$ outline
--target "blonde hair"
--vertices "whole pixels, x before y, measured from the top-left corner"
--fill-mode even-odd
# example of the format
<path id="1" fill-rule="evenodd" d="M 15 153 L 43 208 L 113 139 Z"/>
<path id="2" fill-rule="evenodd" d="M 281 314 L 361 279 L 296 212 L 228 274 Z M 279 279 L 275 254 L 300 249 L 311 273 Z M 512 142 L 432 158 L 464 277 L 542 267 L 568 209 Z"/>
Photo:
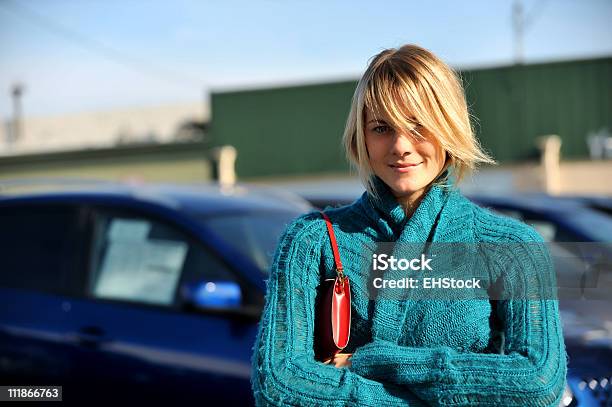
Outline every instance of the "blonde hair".
<path id="1" fill-rule="evenodd" d="M 446 163 L 434 183 L 447 186 L 450 169 L 458 184 L 468 170 L 473 170 L 478 163 L 496 163 L 481 148 L 474 135 L 463 88 L 459 77 L 453 70 L 429 51 L 416 45 L 409 44 L 397 49 L 386 49 L 375 56 L 359 81 L 354 94 L 343 137 L 343 142 L 347 158 L 356 169 L 363 184 L 370 193 L 376 196 L 373 178 L 374 173 L 370 165 L 365 142 L 364 127 L 365 108 L 369 109 L 377 119 L 385 120 L 391 127 L 411 132 L 418 137 L 423 137 L 415 130 L 419 124 L 427 129 L 436 139 L 447 155 Z"/>

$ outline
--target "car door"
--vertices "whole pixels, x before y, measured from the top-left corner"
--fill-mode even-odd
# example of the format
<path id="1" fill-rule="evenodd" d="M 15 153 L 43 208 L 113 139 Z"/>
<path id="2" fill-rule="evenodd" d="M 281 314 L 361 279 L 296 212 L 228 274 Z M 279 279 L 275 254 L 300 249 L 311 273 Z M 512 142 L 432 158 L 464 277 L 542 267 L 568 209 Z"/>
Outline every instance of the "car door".
<path id="1" fill-rule="evenodd" d="M 105 388 L 139 399 L 198 401 L 209 403 L 226 402 L 252 403 L 250 385 L 250 354 L 256 330 L 257 317 L 249 317 L 239 311 L 253 305 L 253 298 L 262 298 L 232 268 L 230 264 L 207 246 L 205 242 L 167 218 L 152 213 L 98 205 L 91 210 L 91 232 L 87 283 L 83 287 L 83 298 L 71 302 L 71 323 L 74 336 L 74 361 L 78 372 L 73 383 L 84 398 L 93 386 L 97 389 L 103 383 Z M 221 308 L 195 309 L 184 302 L 180 293 L 190 285 L 213 281 L 235 282 L 244 294 L 243 303 L 231 310 Z"/>
<path id="2" fill-rule="evenodd" d="M 68 355 L 70 345 L 67 339 L 70 329 L 68 322 L 71 296 L 75 294 L 78 282 L 68 278 L 83 262 L 83 234 L 85 230 L 85 215 L 78 206 L 70 204 L 50 203 L 39 200 L 35 202 L 13 202 L 0 204 L 0 305 L 0 381 L 4 384 L 52 384 L 61 385 L 72 371 Z"/>

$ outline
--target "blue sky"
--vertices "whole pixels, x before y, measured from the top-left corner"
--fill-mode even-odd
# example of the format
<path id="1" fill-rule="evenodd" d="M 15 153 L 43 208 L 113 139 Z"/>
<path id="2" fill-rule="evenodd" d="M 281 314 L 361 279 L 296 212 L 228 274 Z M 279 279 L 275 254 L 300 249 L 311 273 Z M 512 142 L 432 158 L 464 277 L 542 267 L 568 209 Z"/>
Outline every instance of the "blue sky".
<path id="1" fill-rule="evenodd" d="M 511 18 L 512 0 L 436 1 L 423 2 L 409 1 L 308 1 L 254 0 L 250 1 L 20 0 L 0 0 L 0 120 L 11 115 L 10 86 L 17 81 L 24 83 L 23 109 L 26 116 L 55 114 L 200 101 L 208 91 L 294 84 L 357 78 L 371 57 L 382 49 L 408 43 L 416 43 L 430 49 L 456 68 L 505 65 L 512 63 L 514 54 Z M 534 16 L 524 35 L 524 56 L 526 63 L 587 58 L 612 55 L 612 0 L 522 0 L 525 13 Z"/>

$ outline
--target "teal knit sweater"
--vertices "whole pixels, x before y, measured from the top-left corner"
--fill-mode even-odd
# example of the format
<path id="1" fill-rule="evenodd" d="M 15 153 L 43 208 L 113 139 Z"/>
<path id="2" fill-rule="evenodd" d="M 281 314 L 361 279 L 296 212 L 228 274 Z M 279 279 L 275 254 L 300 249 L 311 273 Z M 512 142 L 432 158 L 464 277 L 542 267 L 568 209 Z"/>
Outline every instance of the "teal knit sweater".
<path id="1" fill-rule="evenodd" d="M 325 209 L 333 224 L 346 275 L 350 278 L 352 294 L 352 325 L 349 346 L 342 352 L 353 353 L 351 367 L 339 368 L 317 362 L 314 357 L 313 336 L 317 287 L 323 279 L 335 277 L 334 261 L 324 220 L 317 211 L 305 214 L 290 224 L 280 239 L 267 283 L 266 303 L 253 351 L 252 387 L 257 405 L 300 406 L 464 405 L 557 406 L 564 389 L 567 363 L 557 301 L 548 299 L 500 300 L 496 308 L 504 338 L 499 352 L 492 352 L 490 346 L 495 336 L 491 321 L 492 303 L 484 299 L 403 301 L 387 299 L 370 300 L 363 263 L 370 260 L 359 249 L 374 242 L 542 242 L 541 237 L 529 226 L 479 207 L 455 190 L 431 187 L 412 216 L 408 219 L 387 186 L 377 177 L 374 182 L 382 199 L 378 200 L 366 192 L 350 206 Z M 548 262 L 548 267 L 521 267 L 526 281 L 538 274 L 554 272 Z"/>

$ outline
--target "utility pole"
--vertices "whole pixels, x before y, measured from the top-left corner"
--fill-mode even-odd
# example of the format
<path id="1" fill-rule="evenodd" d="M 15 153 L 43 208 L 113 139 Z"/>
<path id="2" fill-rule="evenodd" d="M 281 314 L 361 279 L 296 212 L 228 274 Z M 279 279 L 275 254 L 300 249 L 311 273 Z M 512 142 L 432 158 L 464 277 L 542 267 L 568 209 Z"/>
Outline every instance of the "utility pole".
<path id="1" fill-rule="evenodd" d="M 13 105 L 13 116 L 11 132 L 11 137 L 10 144 L 17 142 L 22 136 L 22 118 L 21 97 L 23 93 L 24 89 L 23 84 L 17 83 L 12 86 L 11 93 Z"/>
<path id="2" fill-rule="evenodd" d="M 514 0 L 512 7 L 512 25 L 514 37 L 514 61 L 516 65 L 520 65 L 524 63 L 524 39 L 526 31 L 531 28 L 533 24 L 542 13 L 545 7 L 547 0 L 536 0 L 536 2 L 531 8 L 528 13 L 526 13 L 521 0 Z"/>
<path id="3" fill-rule="evenodd" d="M 523 64 L 523 44 L 525 24 L 525 20 L 523 6 L 521 0 L 515 0 L 513 4 L 512 15 L 512 20 L 514 36 L 514 48 L 515 54 L 514 61 L 516 65 Z"/>

